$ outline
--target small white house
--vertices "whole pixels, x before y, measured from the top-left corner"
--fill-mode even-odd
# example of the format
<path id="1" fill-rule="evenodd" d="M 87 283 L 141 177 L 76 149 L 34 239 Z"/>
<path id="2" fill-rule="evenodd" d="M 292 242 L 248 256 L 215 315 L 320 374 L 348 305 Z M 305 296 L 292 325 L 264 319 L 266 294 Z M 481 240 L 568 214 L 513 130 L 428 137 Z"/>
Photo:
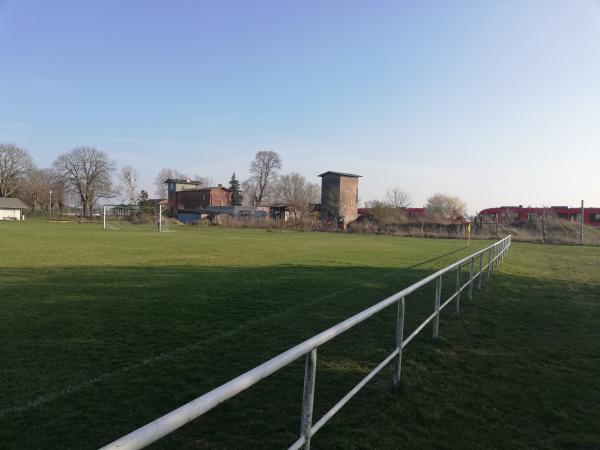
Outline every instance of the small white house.
<path id="1" fill-rule="evenodd" d="M 23 210 L 27 209 L 27 207 L 19 198 L 14 198 L 0 197 L 0 220 L 24 220 Z"/>

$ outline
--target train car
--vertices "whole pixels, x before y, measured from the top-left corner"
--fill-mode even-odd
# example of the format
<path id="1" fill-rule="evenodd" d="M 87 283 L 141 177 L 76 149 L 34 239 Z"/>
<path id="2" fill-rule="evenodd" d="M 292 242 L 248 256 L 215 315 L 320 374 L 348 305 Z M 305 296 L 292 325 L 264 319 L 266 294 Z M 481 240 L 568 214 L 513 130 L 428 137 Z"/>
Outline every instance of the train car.
<path id="1" fill-rule="evenodd" d="M 535 220 L 545 214 L 549 214 L 561 219 L 567 220 L 573 222 L 580 223 L 581 219 L 581 208 L 564 206 L 553 206 L 545 208 L 533 207 L 526 207 L 520 206 L 503 206 L 495 208 L 488 208 L 479 212 L 477 216 L 480 222 L 493 222 L 500 221 L 514 223 L 520 223 Z M 600 227 L 600 208 L 590 207 L 584 209 L 584 224 L 596 227 Z"/>

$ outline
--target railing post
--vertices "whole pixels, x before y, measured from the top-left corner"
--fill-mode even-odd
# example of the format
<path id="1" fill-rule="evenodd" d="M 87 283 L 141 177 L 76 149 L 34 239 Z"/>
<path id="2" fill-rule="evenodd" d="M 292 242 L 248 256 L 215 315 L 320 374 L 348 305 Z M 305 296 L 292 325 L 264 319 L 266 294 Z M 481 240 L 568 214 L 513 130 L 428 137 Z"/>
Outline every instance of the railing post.
<path id="1" fill-rule="evenodd" d="M 459 264 L 457 268 L 456 281 L 456 314 L 459 315 L 460 311 L 460 304 L 461 286 L 460 281 L 461 283 L 461 265 Z"/>
<path id="2" fill-rule="evenodd" d="M 403 336 L 404 326 L 405 304 L 405 299 L 403 296 L 398 303 L 397 313 L 396 330 L 396 349 L 398 350 L 398 354 L 396 358 L 395 370 L 394 371 L 393 385 L 398 386 L 400 382 L 401 375 L 402 353 Z"/>
<path id="3" fill-rule="evenodd" d="M 483 257 L 484 259 L 483 253 L 484 252 L 480 253 L 479 267 L 478 278 L 478 289 L 481 289 L 482 285 L 483 271 L 482 273 L 483 267 Z"/>
<path id="4" fill-rule="evenodd" d="M 434 319 L 433 334 L 433 339 L 437 339 L 439 334 L 439 327 L 440 305 L 441 293 L 442 281 L 442 277 L 441 275 L 437 277 L 435 297 L 435 302 L 434 306 L 436 315 Z"/>
<path id="5" fill-rule="evenodd" d="M 498 259 L 499 253 L 499 245 L 496 245 L 494 248 L 494 270 L 498 267 L 499 257 Z"/>
<path id="6" fill-rule="evenodd" d="M 303 399 L 301 418 L 301 436 L 304 436 L 305 440 L 303 448 L 306 450 L 310 450 L 310 445 L 312 430 L 312 419 L 314 399 L 317 353 L 317 348 L 310 350 L 306 357 L 305 374 L 304 380 Z"/>
<path id="7" fill-rule="evenodd" d="M 469 294 L 469 299 L 472 299 L 473 293 L 473 286 L 474 266 L 474 258 L 473 255 L 470 259 L 470 278 L 468 296 Z"/>
<path id="8" fill-rule="evenodd" d="M 487 279 L 489 280 L 491 272 L 492 251 L 492 249 L 491 248 L 488 253 L 488 257 L 487 274 Z"/>

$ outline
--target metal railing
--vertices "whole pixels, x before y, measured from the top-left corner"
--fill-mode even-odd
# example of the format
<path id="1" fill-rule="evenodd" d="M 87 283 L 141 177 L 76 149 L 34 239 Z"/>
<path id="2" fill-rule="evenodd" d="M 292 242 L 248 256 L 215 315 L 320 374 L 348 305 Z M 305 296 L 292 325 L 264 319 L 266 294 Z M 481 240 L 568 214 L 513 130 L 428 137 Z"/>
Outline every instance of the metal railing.
<path id="1" fill-rule="evenodd" d="M 209 411 L 221 403 L 233 397 L 301 357 L 306 356 L 300 436 L 289 448 L 294 449 L 309 449 L 312 437 L 357 393 L 377 374 L 388 364 L 393 362 L 394 366 L 393 383 L 396 387 L 400 382 L 403 348 L 421 332 L 426 325 L 433 321 L 433 339 L 438 338 L 440 313 L 451 301 L 456 300 L 456 312 L 459 313 L 461 292 L 468 288 L 468 297 L 472 299 L 474 282 L 480 290 L 484 276 L 489 279 L 492 271 L 501 264 L 511 245 L 511 235 L 448 266 L 359 313 L 303 342 L 230 381 L 111 443 L 100 450 L 125 449 L 129 450 L 140 449 L 156 441 Z M 312 417 L 316 374 L 317 348 L 393 304 L 397 304 L 395 350 L 376 367 L 314 424 Z M 408 337 L 404 338 L 404 323 L 405 297 L 435 280 L 436 284 L 434 308 L 433 313 L 412 332 Z M 456 282 L 454 293 L 442 303 L 442 276 L 456 269 Z M 468 265 L 469 277 L 467 282 L 461 285 L 461 270 Z M 478 272 L 474 271 L 478 259 Z"/>

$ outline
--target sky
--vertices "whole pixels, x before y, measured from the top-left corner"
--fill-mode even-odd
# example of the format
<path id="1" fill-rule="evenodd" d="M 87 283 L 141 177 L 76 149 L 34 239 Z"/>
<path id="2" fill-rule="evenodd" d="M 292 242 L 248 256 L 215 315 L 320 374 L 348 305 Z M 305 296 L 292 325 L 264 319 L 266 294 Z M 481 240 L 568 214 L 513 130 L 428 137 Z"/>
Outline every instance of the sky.
<path id="1" fill-rule="evenodd" d="M 321 182 L 317 175 L 328 170 L 360 174 L 359 195 L 361 200 L 382 199 L 389 188 L 398 187 L 412 194 L 413 206 L 422 206 L 430 195 L 439 192 L 462 197 L 471 212 L 498 205 L 576 205 L 584 198 L 587 205 L 600 206 L 600 0 L 532 1 L 299 1 L 68 1 L 0 0 L 0 142 L 12 142 L 29 151 L 40 167 L 50 167 L 57 155 L 78 146 L 93 146 L 107 153 L 118 165 L 133 165 L 140 172 L 142 188 L 154 193 L 153 180 L 161 168 L 168 167 L 226 184 L 234 171 L 240 179 L 247 179 L 249 162 L 258 150 L 274 150 L 283 157 L 283 173 L 300 172 L 313 182 Z"/>

